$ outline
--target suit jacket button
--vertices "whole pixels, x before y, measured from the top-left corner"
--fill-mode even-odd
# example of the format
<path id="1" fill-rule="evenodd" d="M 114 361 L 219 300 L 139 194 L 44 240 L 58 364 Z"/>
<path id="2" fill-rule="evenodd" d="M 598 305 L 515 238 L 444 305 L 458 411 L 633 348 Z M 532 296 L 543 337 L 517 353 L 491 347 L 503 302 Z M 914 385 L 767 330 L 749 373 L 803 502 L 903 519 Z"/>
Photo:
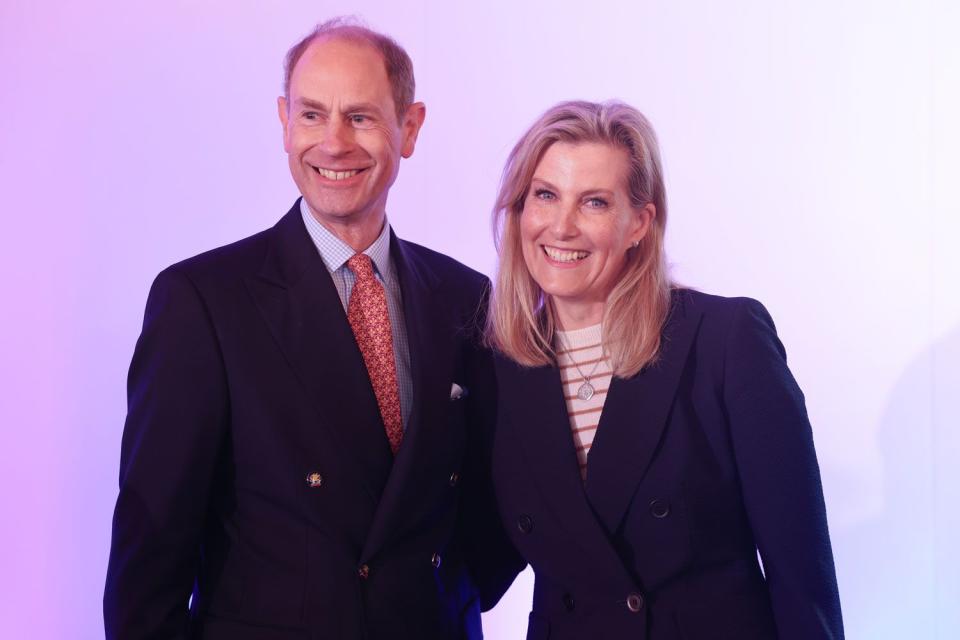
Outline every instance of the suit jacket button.
<path id="1" fill-rule="evenodd" d="M 438 568 L 441 564 L 442 559 L 439 553 L 434 553 L 431 558 L 431 563 L 434 568 Z"/>
<path id="2" fill-rule="evenodd" d="M 575 601 L 573 596 L 569 593 L 565 593 L 562 598 L 562 600 L 564 607 L 568 612 L 572 612 L 575 607 Z"/>
<path id="3" fill-rule="evenodd" d="M 358 574 L 361 579 L 365 580 L 369 577 L 370 569 L 367 564 L 362 564 L 358 569 Z"/>
<path id="4" fill-rule="evenodd" d="M 316 472 L 311 472 L 306 477 L 306 481 L 310 488 L 317 488 L 321 486 L 323 482 L 323 478 L 321 474 Z"/>
<path id="5" fill-rule="evenodd" d="M 637 593 L 632 593 L 628 595 L 626 602 L 627 606 L 630 612 L 634 613 L 638 613 L 642 608 L 644 603 L 643 599 L 641 595 Z"/>
<path id="6" fill-rule="evenodd" d="M 667 501 L 659 499 L 655 499 L 650 502 L 649 507 L 651 515 L 656 518 L 661 519 L 666 518 L 670 513 L 670 505 Z"/>
<path id="7" fill-rule="evenodd" d="M 460 477 L 459 473 L 455 472 L 454 472 L 450 475 L 449 480 L 449 486 L 454 487 L 458 484 Z"/>
<path id="8" fill-rule="evenodd" d="M 522 514 L 517 520 L 517 526 L 518 530 L 522 533 L 527 534 L 531 533 L 533 529 L 533 521 L 531 517 L 526 514 Z"/>

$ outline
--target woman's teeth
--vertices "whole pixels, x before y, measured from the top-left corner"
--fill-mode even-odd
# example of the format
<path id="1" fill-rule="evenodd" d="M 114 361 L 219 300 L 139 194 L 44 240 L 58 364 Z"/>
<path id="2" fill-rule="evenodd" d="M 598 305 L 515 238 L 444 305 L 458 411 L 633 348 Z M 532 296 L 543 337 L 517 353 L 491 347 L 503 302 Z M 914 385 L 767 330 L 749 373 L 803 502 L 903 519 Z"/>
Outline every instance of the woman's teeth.
<path id="1" fill-rule="evenodd" d="M 543 245 L 543 250 L 550 259 L 559 262 L 573 262 L 581 260 L 589 255 L 589 252 L 583 251 L 579 251 L 561 250 Z"/>
<path id="2" fill-rule="evenodd" d="M 360 170 L 338 171 L 334 171 L 318 167 L 315 167 L 316 171 L 322 176 L 331 180 L 342 180 L 353 176 L 360 172 Z"/>

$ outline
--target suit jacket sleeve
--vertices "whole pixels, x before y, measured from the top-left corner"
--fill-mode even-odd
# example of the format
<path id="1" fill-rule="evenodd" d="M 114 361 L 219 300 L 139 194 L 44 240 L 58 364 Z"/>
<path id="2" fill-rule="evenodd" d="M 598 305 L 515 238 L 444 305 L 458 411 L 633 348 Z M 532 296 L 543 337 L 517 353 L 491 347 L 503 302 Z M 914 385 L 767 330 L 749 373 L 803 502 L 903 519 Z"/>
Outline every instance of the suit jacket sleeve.
<path id="1" fill-rule="evenodd" d="M 838 593 L 819 470 L 803 395 L 787 367 L 785 353 L 771 318 L 764 307 L 756 300 L 740 299 L 729 330 L 724 358 L 725 376 L 724 398 L 731 426 L 734 450 L 748 516 L 762 560 L 780 640 L 843 639 L 843 631 Z"/>
<path id="2" fill-rule="evenodd" d="M 106 638 L 182 638 L 187 635 L 188 601 L 196 577 L 202 531 L 220 450 L 223 444 L 227 417 L 227 392 L 223 365 L 213 327 L 199 293 L 186 275 L 172 268 L 158 275 L 149 294 L 142 333 L 135 349 L 128 380 L 128 411 L 121 447 L 120 488 L 114 514 L 112 541 L 104 598 Z"/>
<path id="3" fill-rule="evenodd" d="M 481 345 L 486 305 L 486 293 L 490 289 L 487 281 L 484 298 L 479 305 L 479 312 L 473 322 L 474 336 L 470 343 L 466 360 L 470 378 L 468 382 L 470 394 L 466 397 L 469 427 L 469 436 L 463 485 L 463 504 L 458 519 L 459 535 L 465 546 L 467 564 L 478 590 L 482 610 L 487 611 L 496 605 L 526 563 L 514 548 L 503 528 L 496 502 L 491 472 L 493 437 L 497 412 L 496 381 L 492 353 Z"/>

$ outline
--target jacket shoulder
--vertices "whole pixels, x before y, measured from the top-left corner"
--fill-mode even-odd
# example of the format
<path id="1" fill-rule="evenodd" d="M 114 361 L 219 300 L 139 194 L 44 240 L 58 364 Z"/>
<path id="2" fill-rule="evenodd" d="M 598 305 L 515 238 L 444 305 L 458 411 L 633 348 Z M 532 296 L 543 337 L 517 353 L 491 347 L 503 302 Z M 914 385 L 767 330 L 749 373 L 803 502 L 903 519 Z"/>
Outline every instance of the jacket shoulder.
<path id="1" fill-rule="evenodd" d="M 212 249 L 170 265 L 163 272 L 177 272 L 196 282 L 237 278 L 255 274 L 262 264 L 267 250 L 269 236 L 274 229 L 268 229 L 237 241 Z"/>
<path id="2" fill-rule="evenodd" d="M 768 315 L 767 311 L 762 303 L 755 299 L 743 296 L 729 297 L 705 293 L 691 288 L 675 288 L 672 293 L 673 313 L 685 314 L 700 313 L 709 319 L 729 322 L 742 313 Z"/>
<path id="3" fill-rule="evenodd" d="M 405 248 L 426 265 L 437 277 L 443 287 L 448 288 L 462 289 L 466 288 L 470 291 L 478 293 L 484 291 L 490 280 L 483 274 L 442 253 L 412 242 L 400 240 L 405 244 Z"/>

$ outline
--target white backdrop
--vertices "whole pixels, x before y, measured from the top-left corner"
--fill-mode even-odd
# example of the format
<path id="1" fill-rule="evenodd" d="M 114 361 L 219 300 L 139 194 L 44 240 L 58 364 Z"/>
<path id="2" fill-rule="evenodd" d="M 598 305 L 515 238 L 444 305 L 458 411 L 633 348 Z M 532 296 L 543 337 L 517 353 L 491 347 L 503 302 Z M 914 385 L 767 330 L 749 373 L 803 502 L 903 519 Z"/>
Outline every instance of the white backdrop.
<path id="1" fill-rule="evenodd" d="M 677 280 L 712 293 L 758 297 L 771 310 L 809 403 L 822 470 L 848 638 L 960 638 L 960 471 L 960 192 L 960 37 L 960 8 L 950 0 L 810 0 L 804 3 L 690 0 L 663 2 L 413 2 L 169 2 L 6 0 L 0 6 L 0 201 L 3 213 L 0 450 L 4 636 L 12 638 L 102 638 L 100 608 L 123 417 L 125 376 L 150 280 L 166 264 L 270 226 L 294 200 L 275 111 L 284 51 L 316 21 L 353 12 L 404 43 L 416 64 L 419 98 L 427 102 L 428 116 L 415 156 L 403 164 L 387 210 L 397 232 L 490 273 L 494 259 L 488 217 L 503 161 L 517 137 L 539 112 L 557 100 L 620 98 L 644 110 L 661 134 L 669 197 L 668 248 Z M 500 606 L 484 618 L 488 638 L 523 638 L 532 582 L 529 572 L 521 576 Z"/>

